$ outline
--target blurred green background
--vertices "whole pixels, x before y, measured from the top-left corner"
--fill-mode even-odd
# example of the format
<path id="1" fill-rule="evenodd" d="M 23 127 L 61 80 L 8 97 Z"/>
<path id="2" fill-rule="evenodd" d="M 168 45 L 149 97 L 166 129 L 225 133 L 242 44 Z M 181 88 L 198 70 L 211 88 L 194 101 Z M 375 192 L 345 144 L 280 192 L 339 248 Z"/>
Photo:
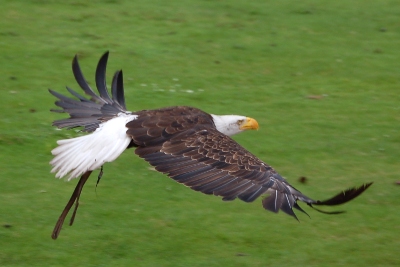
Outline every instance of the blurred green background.
<path id="1" fill-rule="evenodd" d="M 0 266 L 400 266 L 400 228 L 399 202 L 400 116 L 400 1 L 327 1 L 323 0 L 289 1 L 220 1 L 216 0 L 144 1 L 12 1 L 2 0 L 0 11 L 0 184 Z M 49 112 L 56 99 L 47 92 L 48 87 L 64 94 L 66 85 L 78 90 L 71 71 L 71 59 L 77 53 L 87 79 L 93 84 L 95 67 L 99 58 L 106 50 L 110 50 L 108 80 L 116 69 L 124 69 L 126 100 L 129 110 L 149 109 L 173 105 L 191 105 L 215 114 L 240 114 L 256 118 L 261 126 L 259 131 L 245 132 L 234 139 L 273 167 L 303 193 L 315 199 L 325 199 L 349 187 L 372 181 L 374 185 L 360 197 L 343 207 L 348 213 L 336 217 L 320 214 L 304 207 L 311 217 L 298 213 L 300 223 L 283 213 L 275 214 L 263 210 L 259 199 L 250 204 L 239 201 L 228 202 L 190 190 L 159 173 L 149 170 L 149 165 L 134 155 L 133 150 L 126 151 L 117 161 L 105 165 L 103 177 L 95 192 L 96 172 L 84 189 L 74 227 L 65 226 L 58 240 L 54 241 L 50 236 L 55 223 L 77 182 L 58 180 L 50 172 L 51 151 L 57 140 L 77 136 L 76 131 L 58 130 L 51 126 L 52 121 L 66 116 Z M 303 176 L 307 178 L 306 183 L 298 181 Z"/>

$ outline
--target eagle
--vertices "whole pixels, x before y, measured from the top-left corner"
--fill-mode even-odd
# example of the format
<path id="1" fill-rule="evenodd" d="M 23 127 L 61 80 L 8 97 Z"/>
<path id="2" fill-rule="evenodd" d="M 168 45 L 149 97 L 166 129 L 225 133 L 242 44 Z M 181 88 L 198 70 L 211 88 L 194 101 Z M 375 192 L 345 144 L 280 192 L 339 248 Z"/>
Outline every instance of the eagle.
<path id="1" fill-rule="evenodd" d="M 372 183 L 366 183 L 359 187 L 350 188 L 324 201 L 314 200 L 301 193 L 271 167 L 237 143 L 231 136 L 247 130 L 259 129 L 256 119 L 239 115 L 220 115 L 210 114 L 197 108 L 186 106 L 175 106 L 148 110 L 128 111 L 125 102 L 122 70 L 116 71 L 111 82 L 111 96 L 107 88 L 106 69 L 109 52 L 105 52 L 99 61 L 94 75 L 98 94 L 88 84 L 80 68 L 77 55 L 72 60 L 72 70 L 76 80 L 88 98 L 67 87 L 68 92 L 76 98 L 68 97 L 50 89 L 49 92 L 57 98 L 56 106 L 62 108 L 50 111 L 70 114 L 70 118 L 53 121 L 53 125 L 59 128 L 70 128 L 80 127 L 81 131 L 89 134 L 74 138 L 57 141 L 58 146 L 51 151 L 54 157 L 51 161 L 52 171 L 59 179 L 68 175 L 68 180 L 80 177 L 71 197 L 60 216 L 52 233 L 52 238 L 57 239 L 67 214 L 75 203 L 74 210 L 70 220 L 72 226 L 77 211 L 81 192 L 92 171 L 100 168 L 99 180 L 102 174 L 103 163 L 114 161 L 125 149 L 134 148 L 135 154 L 146 161 L 158 171 L 165 174 L 176 181 L 196 191 L 221 197 L 226 202 L 237 198 L 246 202 L 251 202 L 263 195 L 262 207 L 277 214 L 279 210 L 297 219 L 293 209 L 306 213 L 299 205 L 298 201 L 304 202 L 309 206 L 321 212 L 333 214 L 342 213 L 321 211 L 313 206 L 318 205 L 338 205 L 348 202 L 363 193 Z"/>

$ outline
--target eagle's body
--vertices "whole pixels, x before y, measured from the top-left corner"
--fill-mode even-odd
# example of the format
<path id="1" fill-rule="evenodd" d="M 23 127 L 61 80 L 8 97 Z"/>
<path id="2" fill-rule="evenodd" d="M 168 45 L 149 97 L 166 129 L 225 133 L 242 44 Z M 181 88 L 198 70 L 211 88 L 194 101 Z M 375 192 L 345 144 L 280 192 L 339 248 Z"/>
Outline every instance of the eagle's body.
<path id="1" fill-rule="evenodd" d="M 262 194 L 269 194 L 262 202 L 265 209 L 275 212 L 281 210 L 290 215 L 296 217 L 292 209 L 296 208 L 303 211 L 297 204 L 298 199 L 310 205 L 335 205 L 345 203 L 362 193 L 371 184 L 367 184 L 357 189 L 350 189 L 326 201 L 316 201 L 307 197 L 294 188 L 271 167 L 246 150 L 230 137 L 245 130 L 258 128 L 258 124 L 254 119 L 236 115 L 213 115 L 193 107 L 181 106 L 131 112 L 126 110 L 123 89 L 122 70 L 115 73 L 111 88 L 112 96 L 109 96 L 105 80 L 105 72 L 108 56 L 108 52 L 100 59 L 96 73 L 96 84 L 100 95 L 95 94 L 85 80 L 75 57 L 73 63 L 73 72 L 78 83 L 91 99 L 89 100 L 67 87 L 68 91 L 80 100 L 71 99 L 51 90 L 49 91 L 59 99 L 55 104 L 63 109 L 55 111 L 69 113 L 71 118 L 55 121 L 53 125 L 63 128 L 83 127 L 83 130 L 92 134 L 71 139 L 58 141 L 59 146 L 52 151 L 54 158 L 51 162 L 58 178 L 68 175 L 70 179 L 82 176 L 71 198 L 59 219 L 51 237 L 57 238 L 64 220 L 74 201 L 76 205 L 70 224 L 72 224 L 78 204 L 80 192 L 92 171 L 101 167 L 104 163 L 113 161 L 127 148 L 134 147 L 136 154 L 154 166 L 156 170 L 197 191 L 220 196 L 225 200 L 240 199 L 250 203 Z"/>

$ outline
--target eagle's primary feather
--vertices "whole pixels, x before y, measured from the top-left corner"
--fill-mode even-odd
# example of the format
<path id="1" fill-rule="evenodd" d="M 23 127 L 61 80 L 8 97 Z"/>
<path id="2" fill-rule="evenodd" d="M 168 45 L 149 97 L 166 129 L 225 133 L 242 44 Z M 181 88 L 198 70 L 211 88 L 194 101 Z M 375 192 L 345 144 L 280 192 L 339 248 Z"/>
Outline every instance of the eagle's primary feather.
<path id="1" fill-rule="evenodd" d="M 226 201 L 238 198 L 246 202 L 251 202 L 262 195 L 269 195 L 262 200 L 262 204 L 265 209 L 276 213 L 280 210 L 296 218 L 293 208 L 304 212 L 297 202 L 301 201 L 310 205 L 338 205 L 348 202 L 366 190 L 372 183 L 365 184 L 358 188 L 351 188 L 325 201 L 314 200 L 304 195 L 292 186 L 270 166 L 259 159 L 234 141 L 230 136 L 248 129 L 258 129 L 258 124 L 254 119 L 236 115 L 225 115 L 221 116 L 210 114 L 196 108 L 185 106 L 169 107 L 151 110 L 127 111 L 125 103 L 122 71 L 116 71 L 111 84 L 111 97 L 108 91 L 105 79 L 108 51 L 101 57 L 96 70 L 96 86 L 99 92 L 98 96 L 85 80 L 78 63 L 77 56 L 73 58 L 72 69 L 76 80 L 89 99 L 67 87 L 67 89 L 76 99 L 67 97 L 52 90 L 49 92 L 58 98 L 56 105 L 62 109 L 52 111 L 69 113 L 70 118 L 55 121 L 53 125 L 62 128 L 82 127 L 83 131 L 91 133 L 84 136 L 57 142 L 59 146 L 52 151 L 54 158 L 51 163 L 57 178 L 69 175 L 69 179 L 81 177 L 71 197 L 59 219 L 52 234 L 53 239 L 57 238 L 68 212 L 75 202 L 75 208 L 70 223 L 72 225 L 79 203 L 79 197 L 83 187 L 93 170 L 101 167 L 104 163 L 114 161 L 126 148 L 135 147 L 135 153 L 148 162 L 158 171 L 166 174 L 176 181 L 194 190 L 222 197 Z"/>

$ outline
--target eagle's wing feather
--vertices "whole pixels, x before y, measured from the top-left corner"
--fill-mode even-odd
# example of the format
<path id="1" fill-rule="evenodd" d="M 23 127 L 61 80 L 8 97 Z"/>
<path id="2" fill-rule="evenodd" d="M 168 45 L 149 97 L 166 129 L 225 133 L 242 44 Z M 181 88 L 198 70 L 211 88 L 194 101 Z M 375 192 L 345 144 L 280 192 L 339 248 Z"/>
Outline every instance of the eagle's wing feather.
<path id="1" fill-rule="evenodd" d="M 260 160 L 241 146 L 231 138 L 219 132 L 205 117 L 199 116 L 193 121 L 191 116 L 175 118 L 172 110 L 170 116 L 143 115 L 125 125 L 128 129 L 127 133 L 138 146 L 135 153 L 150 163 L 158 171 L 166 174 L 178 182 L 203 193 L 220 196 L 225 200 L 233 200 L 238 198 L 246 202 L 252 202 L 262 194 L 271 193 L 262 203 L 265 208 L 274 212 L 282 210 L 290 215 L 295 216 L 292 208 L 299 198 L 306 199 L 313 202 L 288 184 L 274 169 Z"/>
<path id="2" fill-rule="evenodd" d="M 112 105 L 113 101 L 111 99 L 107 89 L 106 80 L 106 67 L 107 65 L 109 52 L 106 52 L 100 59 L 97 66 L 96 71 L 95 79 L 96 83 L 96 86 L 100 95 L 100 98 L 108 104 Z"/>
<path id="3" fill-rule="evenodd" d="M 280 210 L 296 218 L 293 208 L 305 213 L 302 208 L 298 205 L 297 201 L 301 201 L 311 205 L 336 205 L 345 203 L 357 196 L 367 189 L 371 184 L 366 184 L 359 188 L 351 188 L 325 201 L 316 201 L 306 196 L 292 186 L 271 167 L 246 150 L 230 137 L 223 134 L 217 130 L 207 116 L 198 113 L 195 120 L 191 113 L 198 110 L 185 110 L 185 107 L 173 107 L 162 112 L 158 111 L 149 111 L 139 115 L 137 119 L 129 122 L 126 126 L 128 129 L 127 133 L 138 147 L 134 152 L 150 163 L 158 171 L 166 174 L 170 177 L 192 189 L 203 193 L 216 195 L 227 201 L 238 198 L 246 202 L 251 202 L 264 194 L 270 194 L 262 200 L 263 208 L 276 213 Z M 182 115 L 182 110 L 186 116 L 178 116 L 178 112 Z"/>
<path id="4" fill-rule="evenodd" d="M 119 71 L 114 74 L 111 90 L 112 94 L 112 100 L 110 97 L 106 85 L 106 79 L 105 75 L 108 56 L 108 51 L 101 57 L 96 70 L 96 85 L 100 95 L 97 95 L 89 85 L 83 75 L 78 61 L 77 56 L 74 57 L 72 67 L 75 79 L 85 93 L 91 97 L 88 99 L 68 87 L 67 90 L 78 99 L 75 99 L 68 97 L 49 89 L 50 93 L 59 99 L 55 104 L 62 109 L 60 110 L 52 110 L 52 111 L 70 114 L 70 118 L 57 120 L 52 125 L 62 128 L 67 127 L 65 128 L 83 127 L 82 131 L 88 132 L 92 132 L 96 130 L 102 122 L 106 121 L 115 117 L 121 112 L 126 112 L 122 75 L 122 71 Z"/>
<path id="5" fill-rule="evenodd" d="M 79 85 L 87 95 L 89 95 L 93 101 L 103 104 L 105 104 L 108 102 L 104 99 L 103 99 L 95 93 L 86 80 L 81 70 L 78 60 L 78 56 L 76 54 L 74 58 L 73 57 L 72 68 L 75 79 Z M 101 57 L 103 58 L 104 56 L 108 56 L 108 52 L 107 52 Z"/>
<path id="6" fill-rule="evenodd" d="M 112 98 L 114 102 L 114 103 L 118 104 L 121 110 L 127 110 L 126 107 L 124 95 L 123 77 L 123 73 L 122 70 L 118 70 L 120 71 L 115 72 L 112 82 L 112 89 L 111 87 L 112 93 Z"/>

